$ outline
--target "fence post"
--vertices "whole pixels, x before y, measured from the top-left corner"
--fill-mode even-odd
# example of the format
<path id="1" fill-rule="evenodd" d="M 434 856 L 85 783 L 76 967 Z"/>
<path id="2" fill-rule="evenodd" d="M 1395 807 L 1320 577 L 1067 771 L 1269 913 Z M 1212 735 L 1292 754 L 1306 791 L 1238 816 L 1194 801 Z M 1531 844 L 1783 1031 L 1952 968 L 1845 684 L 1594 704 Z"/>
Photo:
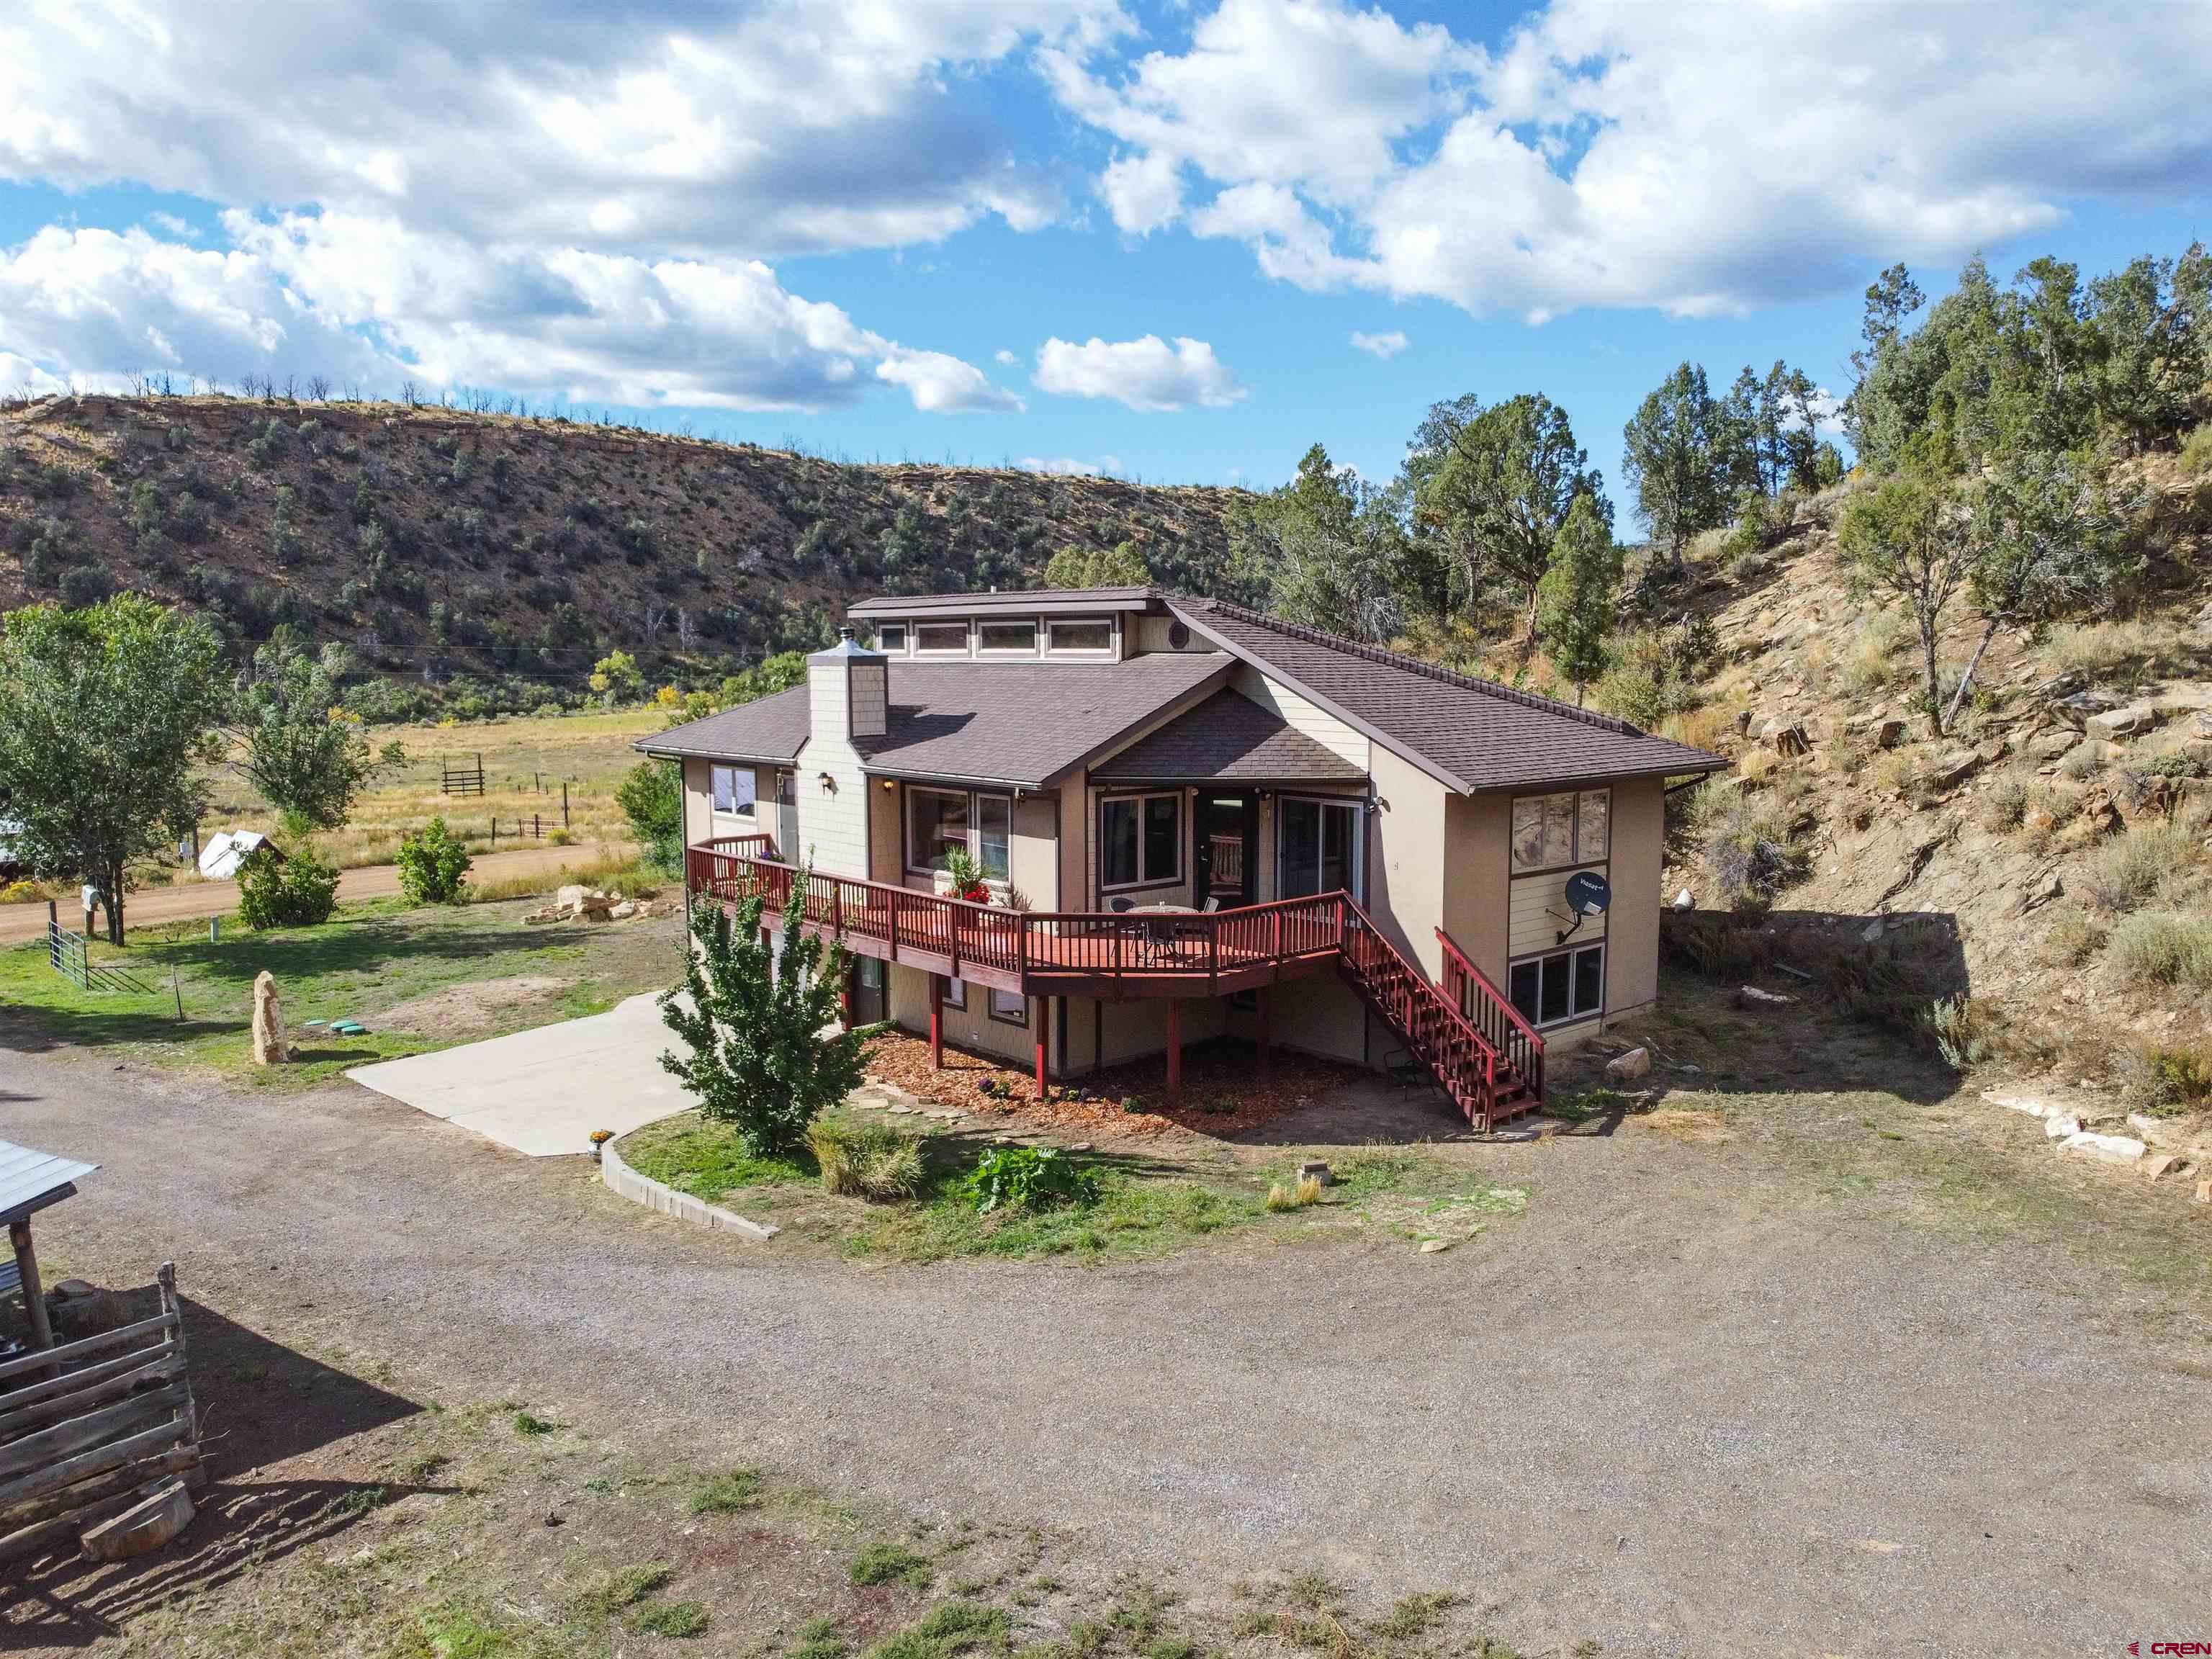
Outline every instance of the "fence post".
<path id="1" fill-rule="evenodd" d="M 568 782 L 564 779 L 562 784 L 562 825 L 564 829 L 569 828 Z"/>

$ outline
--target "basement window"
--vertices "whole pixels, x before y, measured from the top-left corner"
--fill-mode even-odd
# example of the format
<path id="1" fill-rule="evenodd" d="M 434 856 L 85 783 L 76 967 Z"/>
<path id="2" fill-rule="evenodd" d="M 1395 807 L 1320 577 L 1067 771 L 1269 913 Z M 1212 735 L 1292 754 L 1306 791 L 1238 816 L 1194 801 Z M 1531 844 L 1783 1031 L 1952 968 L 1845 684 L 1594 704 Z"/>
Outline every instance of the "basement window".
<path id="1" fill-rule="evenodd" d="M 1540 1028 L 1596 1015 L 1603 1008 L 1604 945 L 1599 944 L 1531 958 L 1513 964 L 1510 976 L 1510 996 L 1514 1006 L 1529 1023 Z"/>

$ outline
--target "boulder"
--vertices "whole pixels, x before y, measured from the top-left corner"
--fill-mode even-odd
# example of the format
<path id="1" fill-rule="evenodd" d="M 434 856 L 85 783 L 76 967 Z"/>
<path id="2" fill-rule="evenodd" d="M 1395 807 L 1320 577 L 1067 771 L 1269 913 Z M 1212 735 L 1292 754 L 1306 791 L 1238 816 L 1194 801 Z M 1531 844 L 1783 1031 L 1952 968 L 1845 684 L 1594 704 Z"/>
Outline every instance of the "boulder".
<path id="1" fill-rule="evenodd" d="M 2062 1142 L 2082 1133 L 2081 1126 L 2078 1117 L 2070 1113 L 2053 1110 L 2045 1117 L 2045 1123 L 2046 1137 Z"/>
<path id="2" fill-rule="evenodd" d="M 1672 908 L 1679 912 L 1695 909 L 1695 898 L 1690 889 L 1685 888 L 1678 891 L 1672 903 Z"/>
<path id="3" fill-rule="evenodd" d="M 2088 714 L 2085 719 L 2084 730 L 2089 736 L 2107 740 L 2120 740 L 2140 735 L 2153 729 L 2156 723 L 2155 714 L 2148 703 L 2137 702 Z"/>
<path id="4" fill-rule="evenodd" d="M 609 914 L 612 920 L 626 920 L 636 915 L 639 908 L 634 902 L 624 900 L 611 906 Z"/>
<path id="5" fill-rule="evenodd" d="M 2137 1164 L 2142 1159 L 2147 1147 L 2142 1141 L 2129 1137 L 2085 1132 L 2071 1135 L 2060 1143 L 2060 1150 L 2091 1157 L 2115 1164 Z"/>
<path id="6" fill-rule="evenodd" d="M 1648 1075 L 1651 1068 L 1651 1058 L 1647 1049 L 1639 1046 L 1616 1056 L 1607 1063 L 1604 1071 L 1607 1079 L 1618 1081 L 1636 1079 Z"/>
<path id="7" fill-rule="evenodd" d="M 121 1561 L 160 1549 L 178 1537 L 195 1517 L 195 1506 L 182 1481 L 171 1479 L 161 1484 L 128 1510 L 84 1530 L 80 1535 L 80 1546 L 87 1559 L 105 1562 Z"/>
<path id="8" fill-rule="evenodd" d="M 258 1065 L 284 1064 L 290 1057 L 286 1040 L 280 995 L 272 974 L 265 969 L 258 973 L 252 988 L 252 1046 L 253 1061 Z"/>
<path id="9" fill-rule="evenodd" d="M 1778 755 L 1790 757 L 1809 755 L 1812 746 L 1809 737 L 1802 723 L 1793 719 L 1784 717 L 1767 720 L 1761 728 L 1760 741 Z"/>
<path id="10" fill-rule="evenodd" d="M 554 905 L 558 911 L 568 914 L 573 914 L 580 910 L 589 890 L 580 884 L 571 884 L 561 886 L 555 896 Z"/>
<path id="11" fill-rule="evenodd" d="M 2082 741 L 2081 733 L 2069 727 L 2059 727 L 2045 732 L 2030 739 L 2025 749 L 2028 757 L 2039 763 L 2053 762 L 2060 758 Z"/>
<path id="12" fill-rule="evenodd" d="M 1768 992 L 1754 986 L 1744 985 L 1739 988 L 1734 999 L 1737 1008 L 1757 1012 L 1771 1012 L 1791 1005 L 1796 1000 L 1789 995 Z"/>
<path id="13" fill-rule="evenodd" d="M 2105 693 L 2095 691 L 2081 691 L 2054 700 L 2050 705 L 2053 713 L 2077 730 L 2085 729 L 2090 718 L 2117 709 L 2123 705 L 2119 699 Z"/>
<path id="14" fill-rule="evenodd" d="M 1926 780 L 1929 787 L 1938 791 L 1955 787 L 1973 775 L 1985 763 L 1982 754 L 1974 750 L 1951 750 L 1936 759 Z"/>
<path id="15" fill-rule="evenodd" d="M 2190 1167 L 2189 1162 L 2177 1154 L 2160 1153 L 2145 1158 L 2142 1164 L 2142 1171 L 2146 1180 L 2154 1182 L 2170 1174 L 2178 1176 L 2185 1174 Z"/>

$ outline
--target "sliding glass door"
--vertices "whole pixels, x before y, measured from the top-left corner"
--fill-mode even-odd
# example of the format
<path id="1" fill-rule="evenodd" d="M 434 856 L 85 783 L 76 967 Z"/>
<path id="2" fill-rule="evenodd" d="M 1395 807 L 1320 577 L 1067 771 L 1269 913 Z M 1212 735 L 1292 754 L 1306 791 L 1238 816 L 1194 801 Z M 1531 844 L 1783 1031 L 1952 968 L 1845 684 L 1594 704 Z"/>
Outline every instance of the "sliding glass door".
<path id="1" fill-rule="evenodd" d="M 1278 803 L 1278 894 L 1285 899 L 1342 890 L 1363 900 L 1361 848 L 1362 818 L 1359 803 L 1284 796 Z"/>

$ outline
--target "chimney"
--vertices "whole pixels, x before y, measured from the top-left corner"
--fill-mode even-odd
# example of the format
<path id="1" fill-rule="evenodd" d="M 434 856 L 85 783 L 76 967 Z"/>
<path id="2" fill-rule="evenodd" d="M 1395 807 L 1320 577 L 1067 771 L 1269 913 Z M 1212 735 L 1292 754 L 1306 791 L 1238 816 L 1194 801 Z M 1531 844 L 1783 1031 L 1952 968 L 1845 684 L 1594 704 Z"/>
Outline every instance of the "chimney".
<path id="1" fill-rule="evenodd" d="M 849 739 L 876 738 L 886 734 L 888 714 L 888 660 L 882 654 L 859 644 L 850 624 L 842 627 L 837 645 L 809 656 L 810 720 L 815 732 L 840 732 Z"/>

